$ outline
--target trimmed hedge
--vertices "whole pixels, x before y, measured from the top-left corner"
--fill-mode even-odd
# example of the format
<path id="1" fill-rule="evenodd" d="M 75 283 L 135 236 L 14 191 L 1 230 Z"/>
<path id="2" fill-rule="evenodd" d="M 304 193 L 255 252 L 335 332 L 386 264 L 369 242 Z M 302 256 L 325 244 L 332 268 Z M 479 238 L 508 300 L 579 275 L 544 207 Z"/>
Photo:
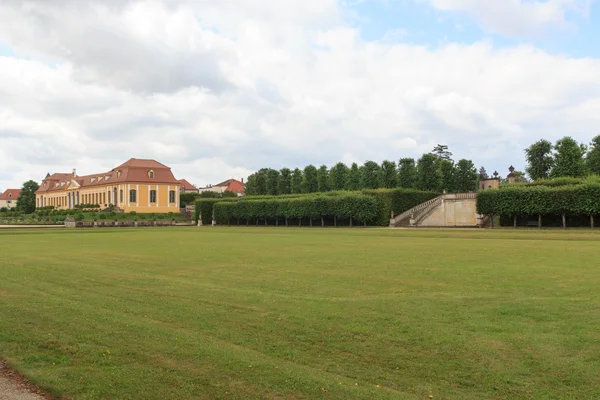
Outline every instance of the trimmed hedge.
<path id="1" fill-rule="evenodd" d="M 316 195 L 297 198 L 291 198 L 236 201 L 238 202 L 221 202 L 214 204 L 215 218 L 218 224 L 228 224 L 233 220 L 265 220 L 281 218 L 298 220 L 307 219 L 333 218 L 341 220 L 352 220 L 364 223 L 369 223 L 375 221 L 379 214 L 379 203 L 374 197 L 358 193 L 353 193 L 336 196 Z"/>
<path id="2" fill-rule="evenodd" d="M 513 215 L 590 215 L 600 213 L 600 183 L 587 183 L 583 184 L 551 187 L 545 186 L 509 186 L 494 190 L 480 191 L 477 196 L 477 212 L 486 215 L 508 216 Z"/>
<path id="3" fill-rule="evenodd" d="M 408 189 L 376 189 L 359 191 L 335 191 L 322 193 L 275 196 L 250 196 L 238 198 L 214 198 L 197 200 L 195 222 L 201 217 L 204 225 L 211 225 L 214 212 L 217 223 L 228 223 L 230 219 L 260 219 L 291 218 L 295 219 L 308 218 L 326 218 L 353 219 L 360 222 L 380 226 L 388 226 L 392 212 L 397 215 L 413 207 L 438 196 L 438 193 Z M 356 202 L 362 202 L 364 197 L 374 199 L 374 203 L 369 202 L 371 208 L 368 212 L 364 210 L 357 215 Z M 345 199 L 337 203 L 332 199 Z M 282 205 L 284 200 L 289 201 Z M 307 200 L 302 202 L 295 200 Z M 364 206 L 368 203 L 360 203 Z"/>

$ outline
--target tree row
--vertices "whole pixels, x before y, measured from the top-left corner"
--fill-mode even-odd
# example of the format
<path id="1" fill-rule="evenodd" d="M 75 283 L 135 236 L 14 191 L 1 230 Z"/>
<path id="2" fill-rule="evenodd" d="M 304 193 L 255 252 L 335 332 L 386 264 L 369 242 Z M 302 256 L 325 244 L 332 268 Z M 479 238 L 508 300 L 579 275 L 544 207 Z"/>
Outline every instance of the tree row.
<path id="1" fill-rule="evenodd" d="M 313 165 L 308 165 L 303 169 L 297 168 L 293 170 L 286 168 L 279 170 L 264 168 L 249 176 L 246 186 L 246 195 L 277 195 L 311 193 L 344 190 L 354 191 L 367 189 L 394 188 L 416 189 L 428 191 L 443 192 L 468 192 L 476 190 L 478 178 L 477 170 L 471 160 L 462 159 L 455 163 L 451 158 L 452 154 L 445 145 L 437 145 L 431 153 L 425 154 L 416 161 L 412 158 L 401 158 L 398 163 L 387 160 L 379 164 L 373 161 L 368 161 L 360 166 L 355 162 L 349 167 L 341 161 L 329 169 L 325 164 L 318 168 Z"/>

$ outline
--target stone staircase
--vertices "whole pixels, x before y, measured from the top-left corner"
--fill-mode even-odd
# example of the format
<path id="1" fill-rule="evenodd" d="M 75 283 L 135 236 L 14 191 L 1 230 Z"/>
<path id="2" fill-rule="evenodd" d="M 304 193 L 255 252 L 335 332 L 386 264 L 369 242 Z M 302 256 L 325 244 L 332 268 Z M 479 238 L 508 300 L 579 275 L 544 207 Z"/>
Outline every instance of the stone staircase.
<path id="1" fill-rule="evenodd" d="M 480 226 L 485 226 L 487 222 L 483 217 L 476 214 L 475 209 L 476 193 L 458 193 L 454 194 L 445 194 L 418 205 L 395 217 L 390 220 L 390 227 L 407 227 L 432 226 L 430 221 L 425 221 L 435 213 L 439 216 L 441 214 L 444 218 L 444 223 L 437 224 L 434 226 L 452 226 L 456 227 L 461 226 L 467 227 Z M 453 210 L 452 216 L 454 219 L 454 223 L 450 223 L 446 222 L 448 216 L 444 215 L 444 202 L 453 202 L 454 204 L 461 203 L 461 204 L 468 203 L 469 207 L 465 210 L 461 208 L 457 211 Z M 467 223 L 460 222 L 461 219 L 471 221 Z M 456 219 L 456 215 L 461 212 L 460 218 Z"/>

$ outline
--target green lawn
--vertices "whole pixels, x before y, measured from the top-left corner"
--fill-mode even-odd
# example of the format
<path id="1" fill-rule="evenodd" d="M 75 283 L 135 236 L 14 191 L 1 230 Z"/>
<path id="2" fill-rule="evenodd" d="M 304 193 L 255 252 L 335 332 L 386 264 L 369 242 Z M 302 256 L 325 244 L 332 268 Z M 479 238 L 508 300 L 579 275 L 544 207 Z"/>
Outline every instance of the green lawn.
<path id="1" fill-rule="evenodd" d="M 429 399 L 525 399 L 600 399 L 600 233 L 582 230 L 572 231 L 327 229 L 317 228 L 190 228 L 23 231 L 0 231 L 0 357 L 56 397 L 79 399 Z"/>

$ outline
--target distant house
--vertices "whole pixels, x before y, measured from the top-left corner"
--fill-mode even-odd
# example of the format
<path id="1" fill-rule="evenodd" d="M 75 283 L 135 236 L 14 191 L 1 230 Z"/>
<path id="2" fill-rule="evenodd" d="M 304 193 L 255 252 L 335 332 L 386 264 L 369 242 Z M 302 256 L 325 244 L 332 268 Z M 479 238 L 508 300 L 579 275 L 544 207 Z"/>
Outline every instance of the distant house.
<path id="1" fill-rule="evenodd" d="M 180 192 L 183 193 L 199 193 L 199 189 L 193 185 L 185 179 L 181 179 L 177 181 L 180 183 Z"/>
<path id="2" fill-rule="evenodd" d="M 15 207 L 17 203 L 17 200 L 22 190 L 18 189 L 7 189 L 5 192 L 0 194 L 0 208 L 5 208 L 10 209 Z"/>
<path id="3" fill-rule="evenodd" d="M 216 185 L 210 185 L 206 187 L 199 189 L 199 193 L 213 191 L 211 192 L 222 193 L 228 191 L 235 193 L 239 196 L 245 196 L 245 186 L 243 180 L 239 181 L 235 179 L 230 179 L 220 183 Z"/>

